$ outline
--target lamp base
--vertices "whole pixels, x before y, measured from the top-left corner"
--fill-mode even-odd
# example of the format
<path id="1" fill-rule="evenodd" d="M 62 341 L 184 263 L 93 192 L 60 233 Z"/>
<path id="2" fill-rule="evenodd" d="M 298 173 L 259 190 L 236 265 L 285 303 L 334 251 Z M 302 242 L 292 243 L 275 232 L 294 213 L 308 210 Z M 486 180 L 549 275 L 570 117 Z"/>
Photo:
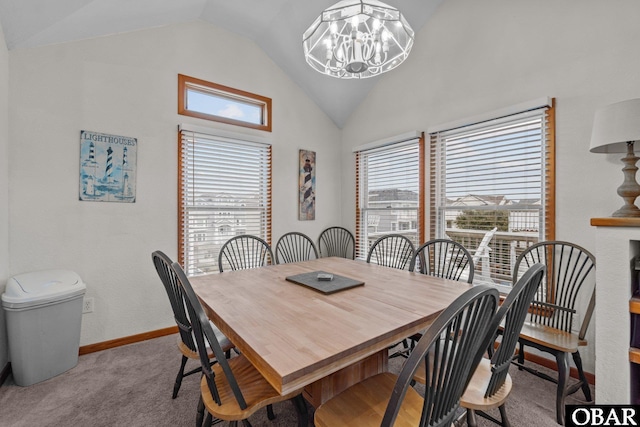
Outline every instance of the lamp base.
<path id="1" fill-rule="evenodd" d="M 621 159 L 625 166 L 623 167 L 624 181 L 617 189 L 617 193 L 623 198 L 625 205 L 612 214 L 613 217 L 640 217 L 640 210 L 634 203 L 635 199 L 640 195 L 640 186 L 637 182 L 635 176 L 638 169 L 635 165 L 639 158 L 635 156 L 633 149 L 635 144 L 631 141 L 627 143 L 627 153 L 625 157 Z"/>
<path id="2" fill-rule="evenodd" d="M 612 215 L 612 217 L 640 217 L 640 210 L 637 206 L 633 205 L 629 206 L 630 205 L 626 205 L 615 211 Z"/>

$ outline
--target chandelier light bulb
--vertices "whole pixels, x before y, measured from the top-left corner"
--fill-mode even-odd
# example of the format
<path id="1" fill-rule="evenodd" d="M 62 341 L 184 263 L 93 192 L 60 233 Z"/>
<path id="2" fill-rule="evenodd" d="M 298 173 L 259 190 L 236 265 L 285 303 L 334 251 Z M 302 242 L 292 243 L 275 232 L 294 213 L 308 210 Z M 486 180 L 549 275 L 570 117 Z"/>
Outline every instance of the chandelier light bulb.
<path id="1" fill-rule="evenodd" d="M 319 72 L 338 78 L 366 78 L 376 76 L 392 69 L 401 64 L 408 56 L 414 42 L 414 33 L 402 14 L 395 8 L 377 0 L 343 0 L 323 11 L 303 35 L 303 45 L 305 57 L 308 64 Z"/>

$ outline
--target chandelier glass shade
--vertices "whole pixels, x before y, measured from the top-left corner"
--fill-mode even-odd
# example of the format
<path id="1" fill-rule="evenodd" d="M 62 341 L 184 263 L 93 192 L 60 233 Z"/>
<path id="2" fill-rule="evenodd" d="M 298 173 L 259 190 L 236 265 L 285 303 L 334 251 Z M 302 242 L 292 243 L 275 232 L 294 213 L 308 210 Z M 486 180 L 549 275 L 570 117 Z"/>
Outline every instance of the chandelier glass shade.
<path id="1" fill-rule="evenodd" d="M 400 65 L 408 56 L 414 42 L 414 32 L 403 16 L 397 9 L 377 0 L 343 0 L 323 11 L 303 35 L 303 44 L 305 57 L 308 64 L 321 73 L 343 79 L 372 77 L 388 71 Z"/>

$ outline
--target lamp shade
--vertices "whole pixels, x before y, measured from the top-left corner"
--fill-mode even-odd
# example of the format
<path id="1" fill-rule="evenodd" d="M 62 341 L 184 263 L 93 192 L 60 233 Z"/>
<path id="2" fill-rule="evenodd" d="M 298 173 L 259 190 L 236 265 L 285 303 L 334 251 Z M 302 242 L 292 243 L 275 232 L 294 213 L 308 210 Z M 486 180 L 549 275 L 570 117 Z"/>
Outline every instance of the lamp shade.
<path id="1" fill-rule="evenodd" d="M 622 153 L 627 152 L 627 142 L 632 142 L 640 140 L 640 98 L 638 99 L 632 99 L 608 105 L 596 111 L 594 119 L 590 148 L 590 152 L 597 153 Z"/>

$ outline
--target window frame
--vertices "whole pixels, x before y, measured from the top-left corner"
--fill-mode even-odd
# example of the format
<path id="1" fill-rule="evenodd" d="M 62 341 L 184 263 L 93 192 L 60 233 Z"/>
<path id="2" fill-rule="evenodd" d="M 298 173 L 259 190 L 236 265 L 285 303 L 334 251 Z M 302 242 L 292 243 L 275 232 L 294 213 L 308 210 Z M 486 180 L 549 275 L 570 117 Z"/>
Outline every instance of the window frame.
<path id="1" fill-rule="evenodd" d="M 437 130 L 429 130 L 430 137 L 429 152 L 429 179 L 430 183 L 429 194 L 430 199 L 429 212 L 429 238 L 442 237 L 438 235 L 438 228 L 446 229 L 446 224 L 442 227 L 438 227 L 438 178 L 438 174 L 441 173 L 436 154 L 439 146 L 438 135 L 444 132 L 493 120 L 498 120 L 513 115 L 521 114 L 528 111 L 541 110 L 542 123 L 541 166 L 541 190 L 542 214 L 538 241 L 555 240 L 555 231 L 556 201 L 555 191 L 556 183 L 555 156 L 555 126 L 555 98 L 546 98 L 544 106 L 538 99 L 527 104 L 537 105 L 527 109 L 524 104 L 496 112 L 483 115 L 481 119 L 472 119 L 456 122 L 456 125 L 440 125 Z M 468 248 L 472 255 L 476 248 Z"/>
<path id="2" fill-rule="evenodd" d="M 271 98 L 266 97 L 245 91 L 188 76 L 182 74 L 178 74 L 178 114 L 238 126 L 270 132 L 272 131 L 272 102 Z M 222 116 L 200 112 L 188 109 L 187 97 L 189 88 L 194 88 L 201 92 L 208 93 L 218 97 L 241 103 L 253 105 L 261 109 L 262 124 L 257 124 L 246 121 L 229 118 Z"/>
<path id="3" fill-rule="evenodd" d="M 193 138 L 195 144 L 196 138 L 203 138 L 215 142 L 216 138 L 222 144 L 227 145 L 237 143 L 237 148 L 246 145 L 253 151 L 264 149 L 264 163 L 260 166 L 266 169 L 263 178 L 265 182 L 260 197 L 265 199 L 265 206 L 258 210 L 263 211 L 264 219 L 264 226 L 259 237 L 263 238 L 267 243 L 271 244 L 272 234 L 272 181 L 273 177 L 272 144 L 262 138 L 205 128 L 189 125 L 179 125 L 177 134 L 178 140 L 178 221 L 177 225 L 178 243 L 178 261 L 189 275 L 193 275 L 191 271 L 191 264 L 186 257 L 188 238 L 185 233 L 191 230 L 195 240 L 208 238 L 206 234 L 201 233 L 195 228 L 187 227 L 187 215 L 188 207 L 185 202 L 187 196 L 185 189 L 189 169 L 185 167 L 185 143 L 192 143 L 186 139 Z M 210 206 L 212 211 L 218 211 L 222 215 L 231 216 L 231 212 L 226 212 L 227 207 L 223 204 L 216 205 L 214 201 Z M 213 225 L 207 218 L 206 229 L 215 229 L 214 233 L 219 235 L 219 226 Z M 239 227 L 234 235 L 246 234 L 246 223 L 243 227 Z M 223 233 L 229 238 L 233 237 L 232 231 Z M 235 218 L 235 224 L 241 225 L 240 218 Z M 217 253 L 213 262 L 217 263 Z M 248 210 L 256 210 L 255 207 Z M 241 234 L 238 230 L 244 230 Z M 198 221 L 203 219 L 193 219 Z"/>

